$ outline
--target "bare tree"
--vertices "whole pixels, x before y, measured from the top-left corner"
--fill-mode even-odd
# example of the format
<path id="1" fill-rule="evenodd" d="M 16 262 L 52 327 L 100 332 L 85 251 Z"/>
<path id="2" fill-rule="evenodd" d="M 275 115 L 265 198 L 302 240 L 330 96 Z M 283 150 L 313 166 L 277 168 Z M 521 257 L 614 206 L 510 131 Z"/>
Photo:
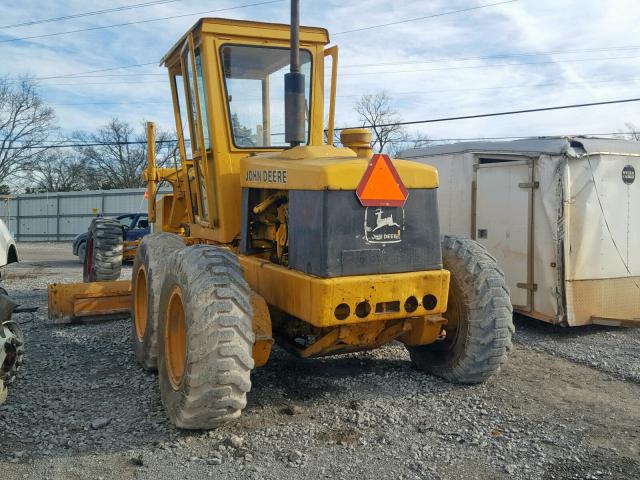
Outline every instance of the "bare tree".
<path id="1" fill-rule="evenodd" d="M 618 137 L 634 141 L 640 141 L 640 128 L 632 123 L 628 122 L 625 125 L 625 132 L 618 135 Z"/>
<path id="2" fill-rule="evenodd" d="M 0 80 L 0 181 L 17 173 L 27 170 L 36 152 L 40 151 L 45 146 L 45 142 L 55 128 L 55 114 L 52 108 L 46 105 L 37 92 L 35 81 L 25 78 L 15 82 L 5 78 Z"/>
<path id="3" fill-rule="evenodd" d="M 389 153 L 394 157 L 399 157 L 402 151 L 413 148 L 419 148 L 427 146 L 431 141 L 427 135 L 421 132 L 403 132 L 401 139 L 397 142 L 393 143 L 389 149 Z"/>
<path id="4" fill-rule="evenodd" d="M 401 119 L 397 112 L 391 107 L 391 99 L 384 90 L 375 94 L 366 94 L 360 97 L 354 107 L 359 116 L 363 126 L 371 128 L 372 134 L 372 146 L 375 151 L 382 152 L 394 144 L 402 142 L 404 134 L 404 128 L 400 125 Z"/>
<path id="5" fill-rule="evenodd" d="M 83 143 L 94 145 L 79 147 L 80 156 L 87 164 L 86 174 L 88 188 L 102 188 L 106 189 L 123 188 L 135 188 L 144 186 L 142 172 L 146 165 L 146 133 L 136 133 L 131 125 L 124 121 L 114 118 L 106 125 L 93 134 L 77 133 L 75 138 Z M 169 132 L 160 130 L 157 134 L 158 148 L 158 162 L 160 166 L 176 160 L 176 143 L 169 140 L 176 136 Z"/>
<path id="6" fill-rule="evenodd" d="M 87 183 L 89 172 L 85 164 L 73 150 L 69 149 L 55 149 L 46 151 L 39 155 L 33 163 L 32 171 L 34 176 L 33 181 L 34 188 L 51 192 L 63 192 L 81 190 L 87 188 Z"/>

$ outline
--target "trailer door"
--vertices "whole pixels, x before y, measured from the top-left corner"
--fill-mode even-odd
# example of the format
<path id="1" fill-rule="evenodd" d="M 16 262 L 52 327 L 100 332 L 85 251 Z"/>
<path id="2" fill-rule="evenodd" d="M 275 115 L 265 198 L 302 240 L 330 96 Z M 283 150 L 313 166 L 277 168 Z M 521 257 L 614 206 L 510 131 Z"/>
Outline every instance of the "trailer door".
<path id="1" fill-rule="evenodd" d="M 475 210 L 475 238 L 497 259 L 498 265 L 504 272 L 514 308 L 524 311 L 531 311 L 533 289 L 530 252 L 532 251 L 532 195 L 534 185 L 532 181 L 532 163 L 528 161 L 512 161 L 500 159 L 480 158 L 476 174 Z"/>

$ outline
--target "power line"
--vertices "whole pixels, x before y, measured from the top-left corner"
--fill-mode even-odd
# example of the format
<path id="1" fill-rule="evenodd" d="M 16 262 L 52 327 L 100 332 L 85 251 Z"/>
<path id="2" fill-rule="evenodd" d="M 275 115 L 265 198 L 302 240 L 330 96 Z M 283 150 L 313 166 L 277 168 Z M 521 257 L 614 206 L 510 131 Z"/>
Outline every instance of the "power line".
<path id="1" fill-rule="evenodd" d="M 151 6 L 159 5 L 178 2 L 184 0 L 156 0 L 150 2 L 127 5 L 100 10 L 62 16 L 45 19 L 28 21 L 20 23 L 8 25 L 0 26 L 0 29 L 8 29 L 47 23 L 55 22 L 84 17 L 98 15 L 115 12 L 123 11 Z"/>
<path id="2" fill-rule="evenodd" d="M 547 107 L 500 112 L 462 116 L 439 118 L 433 119 L 402 122 L 374 125 L 379 128 L 403 125 L 409 125 L 431 123 L 481 118 L 511 115 L 556 110 L 580 108 L 605 105 L 639 102 L 640 98 L 625 99 L 597 102 Z M 364 128 L 361 126 L 351 127 L 334 128 L 335 131 L 339 131 L 352 128 Z"/>
<path id="3" fill-rule="evenodd" d="M 282 2 L 283 0 L 271 0 L 267 1 L 241 5 L 219 9 L 191 13 L 157 18 L 109 25 L 99 26 L 61 32 L 37 35 L 0 40 L 0 43 L 4 43 L 50 37 L 75 33 L 85 32 L 132 25 L 155 22 L 159 21 L 213 13 L 233 10 Z"/>
<path id="4" fill-rule="evenodd" d="M 489 87 L 459 88 L 423 91 L 397 92 L 391 92 L 392 96 L 406 95 L 413 96 L 430 95 L 449 92 L 461 92 L 484 91 L 508 89 L 515 89 L 540 88 L 554 86 L 581 86 L 590 87 L 594 84 L 616 84 L 635 83 L 640 77 L 626 77 L 628 78 L 600 80 L 589 80 L 585 82 L 552 82 L 531 84 L 509 85 L 501 85 Z M 362 94 L 355 94 L 351 95 L 337 95 L 338 98 L 353 98 L 360 97 Z"/>
<path id="5" fill-rule="evenodd" d="M 78 143 L 68 143 L 69 141 L 66 141 L 67 143 L 49 144 L 44 144 L 32 147 L 34 149 L 39 149 L 68 148 L 88 147 L 103 146 L 118 146 L 148 144 L 144 141 L 111 142 Z M 177 139 L 173 139 L 169 140 L 157 140 L 155 144 L 162 144 L 167 143 L 172 144 L 177 142 Z M 4 150 L 11 150 L 24 149 L 26 146 L 13 146 L 9 147 L 5 147 Z"/>
<path id="6" fill-rule="evenodd" d="M 80 75 L 96 73 L 115 70 L 124 69 L 154 65 L 157 66 L 159 62 L 155 61 L 155 62 L 142 63 L 130 65 L 106 68 L 86 71 L 67 74 L 54 76 L 44 77 L 40 77 L 34 79 L 36 80 L 46 80 L 53 79 L 74 77 Z"/>
<path id="7" fill-rule="evenodd" d="M 619 60 L 628 59 L 637 59 L 638 55 L 631 56 L 611 57 L 602 57 L 582 59 L 568 59 L 560 61 L 520 62 L 516 62 L 500 64 L 489 64 L 466 66 L 456 66 L 425 69 L 400 70 L 386 71 L 376 71 L 353 73 L 343 73 L 339 72 L 339 77 L 363 76 L 408 73 L 415 73 L 437 71 L 477 69 L 488 69 L 496 67 L 501 67 L 531 65 L 559 64 L 566 63 L 578 63 Z M 95 78 L 124 77 L 157 76 L 166 76 L 166 73 L 147 73 L 88 75 L 91 73 L 149 65 L 157 63 L 153 62 L 152 63 L 142 64 L 98 70 L 91 72 L 80 72 L 72 74 L 44 77 L 36 77 L 32 79 L 38 81 L 54 79 Z M 19 79 L 14 79 L 10 81 L 17 82 L 22 81 Z M 52 82 L 47 85 L 57 85 Z"/>
<path id="8" fill-rule="evenodd" d="M 454 57 L 441 57 L 399 62 L 385 62 L 341 65 L 340 68 L 355 68 L 385 66 L 391 66 L 430 63 L 437 63 L 451 61 L 485 60 L 506 58 L 529 57 L 541 56 L 560 55 L 582 53 L 593 53 L 611 51 L 617 51 L 636 50 L 640 49 L 640 45 L 630 45 L 626 46 L 604 47 L 595 48 L 550 51 L 542 52 L 532 52 L 504 53 L 480 56 Z M 328 69 L 331 65 L 327 64 Z"/>
<path id="9" fill-rule="evenodd" d="M 638 54 L 629 56 L 569 59 L 557 61 L 553 60 L 547 60 L 540 62 L 524 62 L 498 63 L 479 65 L 470 65 L 420 69 L 366 72 L 354 73 L 337 73 L 341 77 L 354 77 L 370 75 L 383 75 L 405 73 L 434 72 L 444 70 L 463 70 L 526 65 L 535 65 L 594 62 L 618 60 L 633 59 L 638 58 Z M 120 77 L 157 76 L 166 76 L 166 73 L 129 73 L 98 75 L 88 75 L 91 73 L 96 73 L 113 70 L 151 65 L 156 65 L 156 62 L 150 62 L 98 70 L 45 77 L 36 77 L 32 80 L 53 80 L 63 78 L 73 79 L 74 78 L 97 78 Z M 19 82 L 21 79 L 13 79 L 14 82 Z M 370 64 L 372 67 L 376 64 Z"/>
<path id="10" fill-rule="evenodd" d="M 490 137 L 478 137 L 456 138 L 443 138 L 433 139 L 429 138 L 417 139 L 409 139 L 402 141 L 407 143 L 416 142 L 430 143 L 443 142 L 481 141 L 507 140 L 552 138 L 563 137 L 602 137 L 613 136 L 632 135 L 638 132 L 610 132 L 608 133 L 592 133 L 570 134 L 566 134 L 526 136 L 512 136 Z M 417 158 L 417 156 L 408 156 L 402 158 Z"/>
<path id="11" fill-rule="evenodd" d="M 58 106 L 73 106 L 96 105 L 134 105 L 141 104 L 139 105 L 154 104 L 172 104 L 172 101 L 135 101 L 131 102 L 86 102 L 64 103 L 52 103 L 49 105 Z"/>
<path id="12" fill-rule="evenodd" d="M 386 66 L 403 65 L 452 61 L 486 60 L 496 58 L 509 58 L 563 54 L 588 53 L 607 51 L 634 50 L 640 49 L 640 45 L 630 45 L 626 46 L 619 46 L 574 50 L 538 52 L 505 53 L 485 56 L 465 57 L 445 57 L 403 62 L 394 62 L 371 64 L 355 64 L 341 65 L 340 69 L 359 68 L 365 67 Z M 44 80 L 73 77 L 82 75 L 122 69 L 150 66 L 152 65 L 157 66 L 158 62 L 154 62 L 142 63 L 104 68 L 47 77 L 38 77 L 34 80 Z M 326 68 L 330 68 L 329 64 Z"/>
<path id="13" fill-rule="evenodd" d="M 559 61 L 523 62 L 516 62 L 500 64 L 489 64 L 465 66 L 457 66 L 443 67 L 424 69 L 400 70 L 350 73 L 339 75 L 343 77 L 360 76 L 377 75 L 413 73 L 454 70 L 481 69 L 486 69 L 498 67 L 529 65 L 559 64 L 568 63 L 580 63 L 598 61 L 608 61 L 626 59 L 637 59 L 638 55 L 633 56 L 611 57 L 603 57 L 583 59 L 568 59 Z"/>
<path id="14" fill-rule="evenodd" d="M 64 83 L 56 83 L 44 84 L 43 87 L 58 86 L 82 86 L 105 85 L 139 85 L 141 86 L 149 84 L 164 84 L 169 86 L 167 80 L 155 80 L 153 81 L 132 81 L 124 82 L 126 81 L 116 82 L 98 82 Z"/>
<path id="15" fill-rule="evenodd" d="M 536 138 L 573 137 L 596 137 L 609 136 L 632 135 L 638 132 L 612 132 L 610 133 L 595 133 L 573 134 L 542 135 L 530 136 L 514 136 L 492 137 L 443 138 L 439 139 L 433 139 L 429 138 L 412 140 L 405 140 L 405 142 L 427 142 L 434 143 L 439 142 L 462 141 L 504 140 Z M 42 145 L 32 148 L 42 149 L 65 148 L 73 148 L 103 146 L 114 146 L 137 145 L 147 144 L 146 141 L 108 142 L 80 143 L 70 143 L 74 141 L 60 141 L 65 143 Z M 157 140 L 155 144 L 174 144 L 179 140 L 175 139 Z M 8 150 L 25 148 L 24 146 L 14 146 L 6 148 Z M 405 158 L 416 158 L 414 157 L 402 157 Z"/>
<path id="16" fill-rule="evenodd" d="M 513 85 L 507 86 L 483 87 L 459 89 L 447 89 L 428 91 L 404 92 L 393 92 L 393 96 L 400 95 L 410 95 L 414 96 L 431 95 L 447 92 L 458 92 L 495 90 L 504 89 L 535 88 L 539 88 L 553 86 L 561 86 L 582 85 L 582 83 L 576 82 L 550 82 L 552 83 L 536 84 Z M 83 102 L 51 103 L 52 106 L 72 106 L 95 105 L 133 105 L 156 104 L 171 104 L 171 101 L 146 100 L 144 101 L 117 101 L 113 102 L 109 101 Z M 640 77 L 632 77 L 627 79 L 595 81 L 590 83 L 598 84 L 615 83 L 613 84 L 636 83 L 635 80 L 640 79 Z M 362 95 L 338 95 L 338 98 L 352 98 L 359 97 Z M 91 83 L 88 85 L 103 85 L 103 83 Z M 131 84 L 135 85 L 138 83 L 128 82 L 122 82 L 125 84 Z M 61 84 L 64 85 L 77 85 L 75 84 Z M 143 82 L 146 83 L 154 83 L 152 82 Z M 591 85 L 584 85 L 588 87 Z"/>
<path id="17" fill-rule="evenodd" d="M 506 0 L 500 2 L 472 7 L 425 16 L 402 20 L 388 23 L 369 26 L 360 28 L 333 33 L 332 35 L 339 35 L 367 30 L 389 26 L 435 18 L 455 14 L 477 10 L 489 7 L 502 5 L 516 2 L 520 0 Z"/>

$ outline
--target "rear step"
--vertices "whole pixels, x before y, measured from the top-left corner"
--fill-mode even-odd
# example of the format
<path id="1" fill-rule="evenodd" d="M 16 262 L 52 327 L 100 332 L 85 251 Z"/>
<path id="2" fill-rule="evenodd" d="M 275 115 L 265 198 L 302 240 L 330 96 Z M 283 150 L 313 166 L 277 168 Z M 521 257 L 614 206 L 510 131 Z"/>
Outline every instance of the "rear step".
<path id="1" fill-rule="evenodd" d="M 131 283 L 128 279 L 119 281 L 112 281 L 66 284 L 52 284 L 48 286 L 48 316 L 50 321 L 55 324 L 63 324 L 81 320 L 100 319 L 127 318 L 130 314 L 131 290 Z"/>

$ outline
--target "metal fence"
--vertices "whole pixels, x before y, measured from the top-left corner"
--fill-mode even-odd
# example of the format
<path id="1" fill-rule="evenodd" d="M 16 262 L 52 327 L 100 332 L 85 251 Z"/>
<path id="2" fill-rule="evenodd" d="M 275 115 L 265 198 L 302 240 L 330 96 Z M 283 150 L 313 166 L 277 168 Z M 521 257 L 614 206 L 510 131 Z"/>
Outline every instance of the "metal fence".
<path id="1" fill-rule="evenodd" d="M 144 195 L 146 189 L 135 189 L 107 190 L 72 192 L 27 194 L 0 198 L 0 215 L 17 241 L 71 241 L 77 234 L 87 231 L 91 218 L 99 214 L 106 216 L 117 216 L 121 214 L 147 212 L 147 200 Z M 161 190 L 159 194 L 165 193 L 170 190 Z"/>

